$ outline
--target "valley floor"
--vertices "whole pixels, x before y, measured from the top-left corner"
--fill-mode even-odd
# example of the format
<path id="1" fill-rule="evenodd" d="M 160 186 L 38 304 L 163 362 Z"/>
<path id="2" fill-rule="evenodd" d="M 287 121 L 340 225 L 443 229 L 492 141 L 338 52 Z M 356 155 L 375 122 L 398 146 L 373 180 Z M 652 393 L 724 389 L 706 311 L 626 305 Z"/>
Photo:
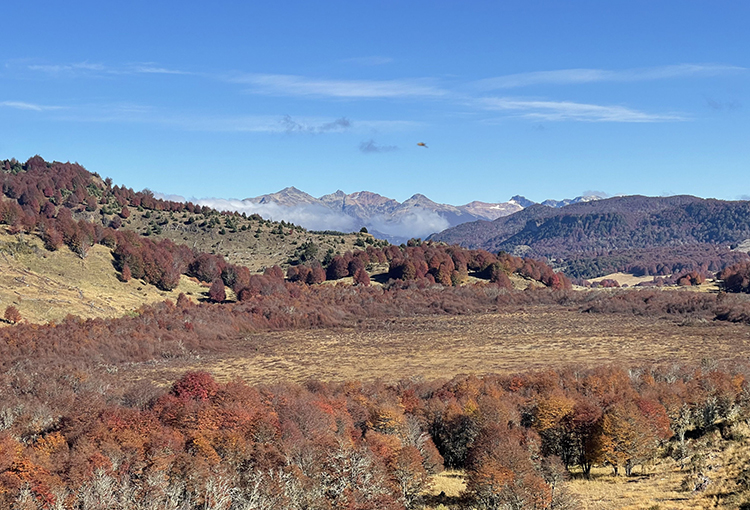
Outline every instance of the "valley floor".
<path id="1" fill-rule="evenodd" d="M 567 367 L 592 367 L 610 363 L 625 366 L 698 362 L 704 361 L 717 362 L 745 359 L 750 351 L 750 329 L 746 325 L 712 321 L 614 314 L 583 313 L 563 307 L 544 305 L 519 308 L 498 313 L 468 315 L 416 317 L 389 319 L 362 319 L 357 327 L 299 330 L 255 333 L 230 342 L 225 353 L 197 357 L 191 356 L 133 366 L 132 377 L 154 379 L 165 385 L 170 384 L 186 370 L 207 370 L 223 381 L 240 378 L 252 384 L 286 381 L 301 382 L 310 379 L 337 381 L 382 379 L 388 381 L 417 377 L 426 379 L 449 378 L 458 374 L 506 373 Z"/>

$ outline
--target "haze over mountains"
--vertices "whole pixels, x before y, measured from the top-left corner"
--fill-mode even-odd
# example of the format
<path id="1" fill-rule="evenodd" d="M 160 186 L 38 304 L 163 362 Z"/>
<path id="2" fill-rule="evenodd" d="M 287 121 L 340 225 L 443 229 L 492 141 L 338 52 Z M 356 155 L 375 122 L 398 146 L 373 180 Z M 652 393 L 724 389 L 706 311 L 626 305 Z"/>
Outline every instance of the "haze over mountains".
<path id="1" fill-rule="evenodd" d="M 257 214 L 276 221 L 284 220 L 312 230 L 332 230 L 350 232 L 365 227 L 377 237 L 384 238 L 394 243 L 400 243 L 412 238 L 425 238 L 430 235 L 461 224 L 481 220 L 492 221 L 517 212 L 535 203 L 518 194 L 506 202 L 490 203 L 475 201 L 459 206 L 437 203 L 419 193 L 402 202 L 368 191 L 363 191 L 347 194 L 340 190 L 317 198 L 294 187 L 288 187 L 278 192 L 239 200 L 215 199 L 202 199 L 197 202 L 221 210 L 231 210 Z M 543 205 L 553 208 L 561 207 L 569 204 L 602 199 L 604 194 L 590 194 L 560 201 L 546 200 Z"/>

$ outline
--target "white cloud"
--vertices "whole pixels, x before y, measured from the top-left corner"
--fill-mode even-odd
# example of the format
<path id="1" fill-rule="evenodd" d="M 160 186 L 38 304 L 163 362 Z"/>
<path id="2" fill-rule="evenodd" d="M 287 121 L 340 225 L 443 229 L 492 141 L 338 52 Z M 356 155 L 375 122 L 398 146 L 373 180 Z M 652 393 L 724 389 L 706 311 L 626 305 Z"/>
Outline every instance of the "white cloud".
<path id="1" fill-rule="evenodd" d="M 646 81 L 695 76 L 711 76 L 748 71 L 748 68 L 734 66 L 711 64 L 681 64 L 657 67 L 628 69 L 624 70 L 586 69 L 568 69 L 514 74 L 480 80 L 473 83 L 474 87 L 484 90 L 505 89 L 544 84 L 560 85 L 599 82 L 625 82 Z"/>
<path id="2" fill-rule="evenodd" d="M 417 207 L 409 210 L 409 212 L 394 219 L 387 219 L 381 216 L 377 216 L 370 219 L 368 227 L 393 237 L 404 238 L 425 238 L 433 233 L 440 232 L 450 227 L 449 221 L 441 216 L 437 212 Z"/>
<path id="3" fill-rule="evenodd" d="M 362 99 L 375 98 L 423 97 L 437 97 L 446 95 L 446 91 L 440 89 L 430 84 L 425 80 L 338 80 L 320 79 L 291 75 L 263 74 L 245 74 L 229 77 L 229 81 L 252 86 L 251 92 L 275 95 L 306 96 L 316 96 L 342 98 L 358 98 Z"/>
<path id="4" fill-rule="evenodd" d="M 430 234 L 444 230 L 450 226 L 449 221 L 435 212 L 420 208 L 413 208 L 407 213 L 394 218 L 379 216 L 367 219 L 360 219 L 340 211 L 333 210 L 325 206 L 316 204 L 306 204 L 289 207 L 280 205 L 274 202 L 260 204 L 244 200 L 208 198 L 206 199 L 191 199 L 194 203 L 211 207 L 218 210 L 244 212 L 248 214 L 258 214 L 263 218 L 278 221 L 284 220 L 311 230 L 331 230 L 345 232 L 357 231 L 363 226 L 388 236 L 391 240 L 408 239 L 414 237 L 426 238 Z"/>
<path id="5" fill-rule="evenodd" d="M 683 116 L 678 114 L 652 114 L 617 105 L 612 106 L 560 101 L 533 100 L 507 97 L 501 98 L 485 98 L 478 101 L 487 110 L 515 112 L 522 117 L 536 120 L 555 121 L 618 122 L 642 123 L 649 122 L 682 121 L 687 119 Z"/>
<path id="6" fill-rule="evenodd" d="M 42 111 L 59 110 L 65 107 L 57 106 L 43 105 L 37 104 L 18 101 L 1 101 L 0 106 L 23 110 L 37 111 L 41 112 Z"/>
<path id="7" fill-rule="evenodd" d="M 166 194 L 159 192 L 153 192 L 154 198 L 164 200 L 175 202 L 180 202 L 184 203 L 188 201 L 186 198 L 180 195 L 170 194 Z"/>
<path id="8" fill-rule="evenodd" d="M 82 74 L 87 75 L 117 75 L 140 74 L 157 74 L 188 75 L 193 73 L 184 71 L 162 67 L 150 62 L 142 63 L 136 63 L 119 66 L 109 66 L 99 63 L 93 63 L 85 62 L 66 64 L 37 64 L 27 65 L 26 68 L 32 71 L 36 71 L 55 75 L 59 75 L 63 74 L 72 75 Z"/>
<path id="9" fill-rule="evenodd" d="M 278 221 L 284 220 L 311 230 L 333 230 L 347 232 L 358 230 L 362 226 L 358 220 L 346 214 L 332 210 L 322 205 L 302 205 L 291 207 L 282 206 L 274 202 L 261 204 L 240 200 L 208 198 L 210 199 L 200 199 L 196 203 L 200 205 L 205 205 L 219 210 L 243 212 L 250 214 L 259 214 L 262 218 Z"/>

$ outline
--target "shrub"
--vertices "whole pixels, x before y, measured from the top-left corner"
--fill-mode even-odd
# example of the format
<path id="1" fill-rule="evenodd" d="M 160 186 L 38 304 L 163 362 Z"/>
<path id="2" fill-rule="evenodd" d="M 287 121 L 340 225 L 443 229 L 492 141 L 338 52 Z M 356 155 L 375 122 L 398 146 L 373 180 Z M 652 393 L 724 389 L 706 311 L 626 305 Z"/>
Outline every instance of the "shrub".
<path id="1" fill-rule="evenodd" d="M 15 306 L 11 305 L 5 309 L 4 316 L 5 320 L 13 324 L 19 323 L 22 319 L 21 315 L 18 309 Z"/>

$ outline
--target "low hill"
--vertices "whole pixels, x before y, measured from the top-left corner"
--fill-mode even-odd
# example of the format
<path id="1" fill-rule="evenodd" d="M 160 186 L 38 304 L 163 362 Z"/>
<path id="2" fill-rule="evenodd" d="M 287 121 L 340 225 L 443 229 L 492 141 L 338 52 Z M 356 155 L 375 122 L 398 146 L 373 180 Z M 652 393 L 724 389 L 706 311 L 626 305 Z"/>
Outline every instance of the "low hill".
<path id="1" fill-rule="evenodd" d="M 644 274 L 663 274 L 657 266 L 678 259 L 687 252 L 702 252 L 701 258 L 690 257 L 705 269 L 715 271 L 744 256 L 730 251 L 731 247 L 750 237 L 750 201 L 725 201 L 687 196 L 660 197 L 626 196 L 572 204 L 561 208 L 533 205 L 517 213 L 489 222 L 474 222 L 461 225 L 432 236 L 431 240 L 494 251 L 501 250 L 516 254 L 551 259 L 561 259 L 560 263 L 572 276 L 592 277 L 620 270 L 629 270 L 636 266 Z M 598 261 L 601 257 L 609 258 L 605 270 Z"/>
<path id="2" fill-rule="evenodd" d="M 569 289 L 570 282 L 545 264 L 513 257 L 498 258 L 486 252 L 473 252 L 414 240 L 401 247 L 391 246 L 364 231 L 346 235 L 339 232 L 312 232 L 285 222 L 271 222 L 258 216 L 217 211 L 204 206 L 158 199 L 149 191 L 136 192 L 103 179 L 74 163 L 49 163 L 37 156 L 22 164 L 13 160 L 2 162 L 3 195 L 0 199 L 1 248 L 7 261 L 3 269 L 4 285 L 0 305 L 17 307 L 27 322 L 57 321 L 70 314 L 86 317 L 111 317 L 121 315 L 151 301 L 179 297 L 180 292 L 220 303 L 228 299 L 243 301 L 281 289 L 293 293 L 299 292 L 299 284 L 312 285 L 349 278 L 357 286 L 369 286 L 372 282 L 408 286 L 450 286 L 479 281 L 508 289 L 538 285 Z M 514 283 L 510 277 L 515 274 L 524 281 Z M 10 312 L 7 322 L 19 322 Z M 190 276 L 195 284 L 192 288 L 185 283 Z"/>
<path id="3" fill-rule="evenodd" d="M 177 213 L 140 208 L 132 211 L 128 220 L 124 221 L 121 228 L 131 230 L 153 239 L 168 239 L 179 244 L 184 244 L 198 251 L 221 255 L 230 263 L 246 266 L 253 272 L 262 272 L 265 268 L 277 265 L 284 267 L 299 259 L 303 251 L 322 262 L 328 253 L 335 255 L 370 245 L 384 246 L 389 244 L 365 233 L 349 233 L 330 231 L 310 231 L 289 223 L 266 220 L 257 215 L 246 216 L 233 214 L 222 214 L 214 209 L 204 213 L 191 213 L 187 211 Z M 113 220 L 114 214 L 103 214 L 99 211 L 88 218 L 107 224 Z"/>
<path id="4" fill-rule="evenodd" d="M 170 291 L 163 291 L 137 280 L 126 282 L 120 281 L 114 268 L 111 250 L 101 245 L 93 246 L 84 260 L 64 246 L 53 252 L 47 251 L 37 236 L 8 234 L 7 229 L 0 228 L 0 312 L 11 306 L 17 307 L 24 321 L 34 323 L 59 322 L 69 314 L 83 318 L 106 317 L 119 317 L 144 305 L 163 301 L 169 299 L 175 301 L 181 292 L 195 301 L 203 299 L 208 288 L 183 275 L 176 288 Z"/>
<path id="5" fill-rule="evenodd" d="M 0 223 L 22 226 L 26 218 L 38 215 L 51 220 L 62 209 L 69 210 L 73 219 L 87 221 L 93 224 L 116 229 L 129 230 L 156 240 L 167 239 L 199 251 L 224 256 L 229 263 L 244 265 L 256 273 L 274 265 L 283 265 L 300 257 L 299 249 L 303 244 L 309 256 L 313 251 L 321 261 L 329 252 L 332 256 L 360 246 L 370 245 L 383 246 L 388 244 L 365 234 L 327 231 L 313 232 L 284 221 L 278 222 L 267 220 L 256 214 L 248 215 L 222 211 L 186 202 L 177 202 L 155 198 L 149 190 L 136 192 L 124 186 L 114 185 L 110 179 L 104 179 L 77 164 L 44 161 L 41 157 L 36 156 L 23 163 L 13 160 L 0 161 L 0 181 L 3 193 L 0 197 Z"/>

